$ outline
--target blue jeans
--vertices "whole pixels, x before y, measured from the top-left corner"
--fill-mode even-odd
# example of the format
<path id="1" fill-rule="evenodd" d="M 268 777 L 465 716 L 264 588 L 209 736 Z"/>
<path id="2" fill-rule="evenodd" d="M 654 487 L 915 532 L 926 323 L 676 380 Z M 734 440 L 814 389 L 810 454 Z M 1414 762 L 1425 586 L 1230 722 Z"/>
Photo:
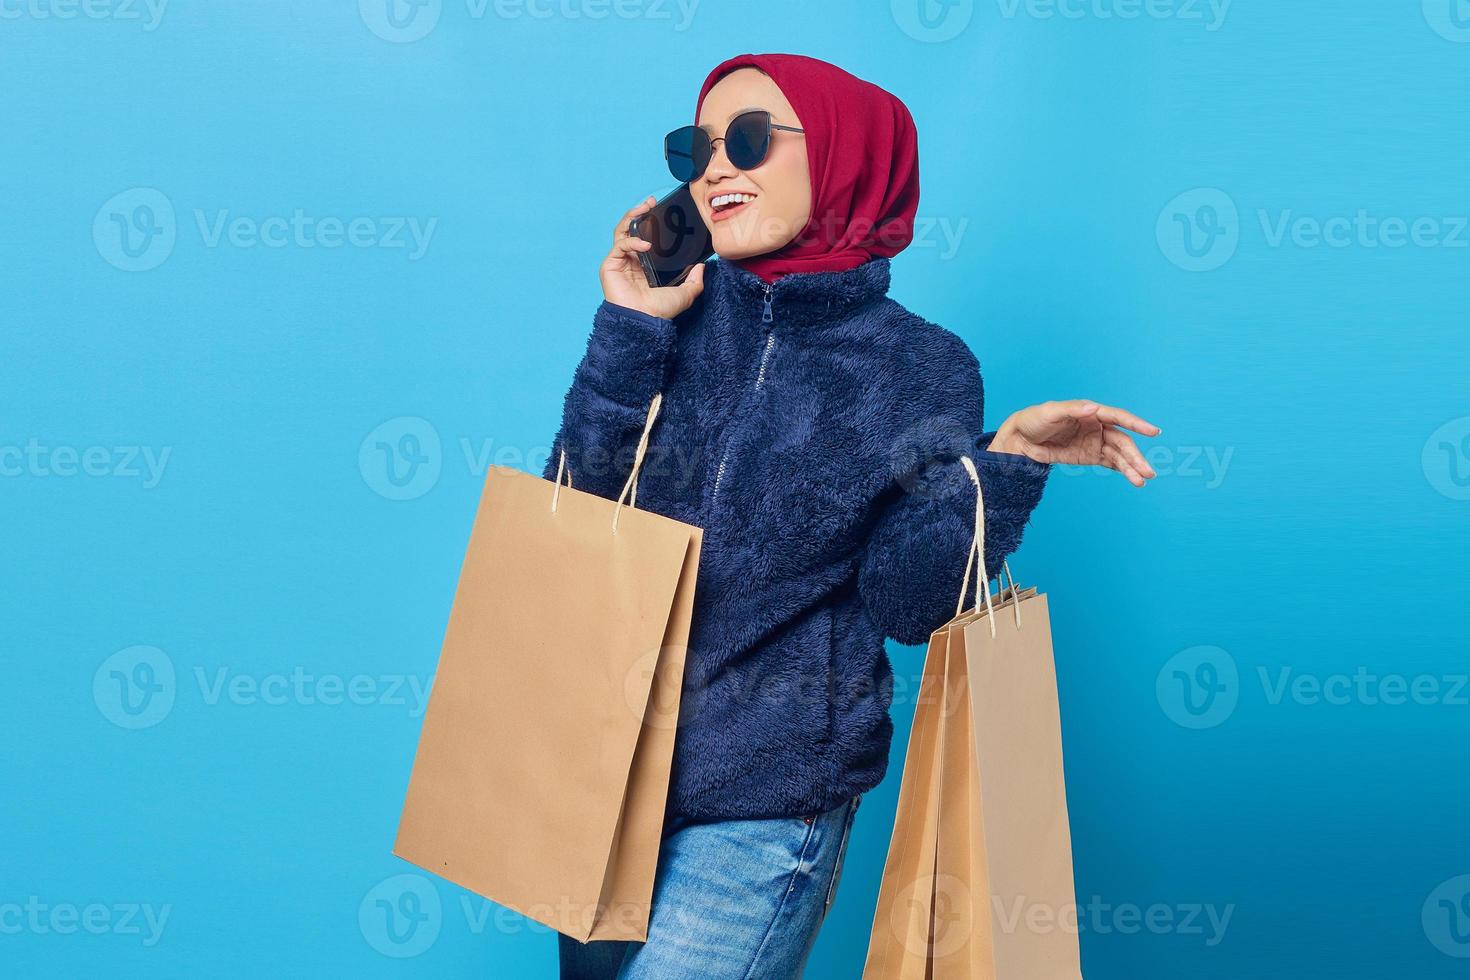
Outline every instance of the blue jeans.
<path id="1" fill-rule="evenodd" d="M 584 944 L 559 934 L 560 977 L 565 980 L 770 980 L 799 977 L 836 891 L 859 796 L 829 811 L 802 817 L 693 823 L 675 817 L 665 827 L 656 874 L 647 942 L 597 941 Z"/>

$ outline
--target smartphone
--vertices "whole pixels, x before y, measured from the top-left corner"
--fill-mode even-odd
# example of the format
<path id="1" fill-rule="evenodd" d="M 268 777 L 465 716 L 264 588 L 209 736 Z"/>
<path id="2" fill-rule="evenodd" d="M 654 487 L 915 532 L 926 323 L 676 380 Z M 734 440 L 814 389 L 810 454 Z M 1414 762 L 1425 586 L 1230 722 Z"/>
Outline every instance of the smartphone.
<path id="1" fill-rule="evenodd" d="M 651 210 L 630 222 L 629 233 L 652 243 L 653 247 L 637 254 L 648 282 L 651 287 L 675 286 L 682 282 L 695 265 L 702 263 L 714 254 L 712 239 L 686 182 L 655 204 Z"/>

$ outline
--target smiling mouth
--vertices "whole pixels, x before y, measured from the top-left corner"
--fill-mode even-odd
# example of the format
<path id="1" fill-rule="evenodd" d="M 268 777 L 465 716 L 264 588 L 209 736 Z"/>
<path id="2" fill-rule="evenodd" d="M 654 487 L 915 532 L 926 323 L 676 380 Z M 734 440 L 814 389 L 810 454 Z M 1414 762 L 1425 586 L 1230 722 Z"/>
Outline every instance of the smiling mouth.
<path id="1" fill-rule="evenodd" d="M 712 196 L 709 200 L 712 221 L 724 220 L 754 201 L 757 195 L 745 193 L 720 193 Z"/>

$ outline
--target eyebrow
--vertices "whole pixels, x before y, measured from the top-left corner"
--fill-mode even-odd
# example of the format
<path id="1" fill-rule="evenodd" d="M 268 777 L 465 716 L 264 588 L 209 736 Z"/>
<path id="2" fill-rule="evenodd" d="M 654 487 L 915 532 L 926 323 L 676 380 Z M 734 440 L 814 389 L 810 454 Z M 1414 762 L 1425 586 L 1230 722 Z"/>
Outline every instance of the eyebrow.
<path id="1" fill-rule="evenodd" d="M 733 111 L 728 115 L 725 121 L 727 124 L 737 116 L 747 112 L 756 111 L 765 111 L 769 112 L 769 110 L 761 106 L 748 106 Z M 708 129 L 711 124 L 703 124 L 697 128 Z"/>

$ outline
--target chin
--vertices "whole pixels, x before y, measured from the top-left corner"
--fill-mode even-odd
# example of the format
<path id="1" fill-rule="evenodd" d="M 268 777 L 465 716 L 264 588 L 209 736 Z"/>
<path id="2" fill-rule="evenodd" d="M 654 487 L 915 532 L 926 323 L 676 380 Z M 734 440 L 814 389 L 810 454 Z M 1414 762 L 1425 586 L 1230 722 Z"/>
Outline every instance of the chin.
<path id="1" fill-rule="evenodd" d="M 733 260 L 745 259 L 765 254 L 779 247 L 778 243 L 760 240 L 738 229 L 727 230 L 716 225 L 711 234 L 714 251 L 723 258 Z"/>
<path id="2" fill-rule="evenodd" d="M 737 247 L 733 245 L 729 247 L 722 247 L 720 243 L 716 240 L 714 252 L 722 258 L 733 261 L 743 260 L 764 254 L 769 250 L 756 247 Z"/>
<path id="3" fill-rule="evenodd" d="M 739 215 L 720 221 L 714 221 L 701 210 L 701 214 L 709 231 L 714 252 L 723 258 L 733 260 L 746 258 L 761 254 L 760 242 L 756 241 L 751 229 L 759 229 L 759 223 L 752 224 L 749 219 L 752 215 Z"/>

